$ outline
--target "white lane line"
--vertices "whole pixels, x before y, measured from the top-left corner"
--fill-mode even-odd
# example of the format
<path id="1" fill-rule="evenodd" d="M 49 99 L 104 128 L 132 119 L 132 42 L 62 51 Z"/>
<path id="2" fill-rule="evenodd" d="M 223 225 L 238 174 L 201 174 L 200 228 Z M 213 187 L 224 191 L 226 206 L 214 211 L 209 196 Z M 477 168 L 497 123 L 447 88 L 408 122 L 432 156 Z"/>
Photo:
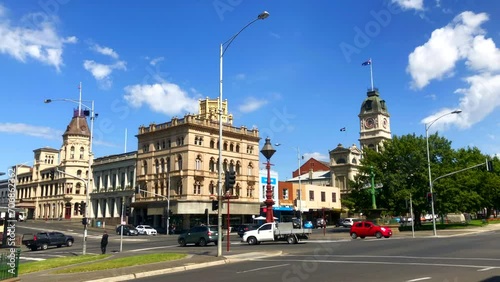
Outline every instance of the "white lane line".
<path id="1" fill-rule="evenodd" d="M 244 271 L 236 272 L 237 274 L 250 272 L 262 270 L 267 269 L 281 267 L 290 265 L 288 264 L 281 264 L 283 265 L 278 265 L 266 267 L 258 268 Z"/>
<path id="2" fill-rule="evenodd" d="M 421 277 L 423 278 L 418 278 L 405 281 L 408 282 L 415 282 L 419 281 L 428 280 L 432 278 L 430 277 Z"/>
<path id="3" fill-rule="evenodd" d="M 316 257 L 330 257 L 353 258 L 387 258 L 408 259 L 412 259 L 435 260 L 462 260 L 485 261 L 500 261 L 500 259 L 498 258 L 471 258 L 449 257 L 428 257 L 424 256 L 420 257 L 416 256 L 384 256 L 364 255 L 313 255 Z M 282 256 L 297 257 L 310 257 L 310 255 L 283 254 Z"/>
<path id="4" fill-rule="evenodd" d="M 174 245 L 170 246 L 167 246 L 155 247 L 139 249 L 130 250 L 127 252 L 134 252 L 145 251 L 159 249 L 171 248 L 178 247 L 178 245 Z"/>
<path id="5" fill-rule="evenodd" d="M 25 260 L 40 261 L 46 260 L 45 259 L 41 258 L 36 258 L 24 257 L 20 257 L 20 259 Z"/>
<path id="6" fill-rule="evenodd" d="M 476 270 L 479 271 L 488 271 L 489 270 L 497 268 L 495 267 L 487 267 L 487 268 Z"/>

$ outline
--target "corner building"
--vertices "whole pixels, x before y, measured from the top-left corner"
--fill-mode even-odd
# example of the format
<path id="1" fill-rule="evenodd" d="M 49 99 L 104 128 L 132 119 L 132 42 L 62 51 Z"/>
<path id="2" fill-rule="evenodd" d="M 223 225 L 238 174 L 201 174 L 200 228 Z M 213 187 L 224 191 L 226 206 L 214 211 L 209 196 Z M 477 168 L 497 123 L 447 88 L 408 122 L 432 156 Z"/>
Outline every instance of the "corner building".
<path id="1" fill-rule="evenodd" d="M 136 174 L 139 191 L 132 206 L 134 210 L 134 222 L 166 227 L 166 218 L 170 213 L 170 224 L 183 229 L 200 224 L 217 224 L 217 211 L 212 211 L 212 200 L 216 199 L 218 194 L 219 160 L 219 99 L 205 99 L 199 101 L 199 114 L 188 114 L 181 118 L 173 117 L 170 122 L 139 127 Z M 259 178 L 259 133 L 257 129 L 249 129 L 245 126 L 237 127 L 232 126 L 232 116 L 227 113 L 227 99 L 223 104 L 221 117 L 223 122 L 222 157 L 223 171 L 232 170 L 236 171 L 236 183 L 233 189 L 225 193 L 238 197 L 230 200 L 230 209 L 231 225 L 251 220 L 251 214 L 258 214 L 260 205 L 258 192 Z M 222 205 L 223 222 L 226 222 L 227 202 Z"/>

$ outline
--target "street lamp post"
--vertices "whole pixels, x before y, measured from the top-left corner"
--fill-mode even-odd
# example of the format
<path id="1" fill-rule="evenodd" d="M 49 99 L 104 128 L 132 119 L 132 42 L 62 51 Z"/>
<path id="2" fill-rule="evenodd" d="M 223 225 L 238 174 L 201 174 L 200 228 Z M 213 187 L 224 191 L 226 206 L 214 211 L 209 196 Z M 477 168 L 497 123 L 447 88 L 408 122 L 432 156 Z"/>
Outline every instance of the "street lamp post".
<path id="1" fill-rule="evenodd" d="M 269 136 L 266 140 L 261 152 L 267 160 L 266 165 L 267 175 L 266 198 L 265 202 L 264 200 L 264 205 L 265 203 L 267 209 L 266 214 L 266 221 L 267 223 L 274 222 L 273 209 L 274 202 L 273 199 L 273 191 L 271 185 L 271 181 L 270 170 L 271 166 L 270 159 L 272 156 L 276 151 L 270 142 Z"/>
<path id="2" fill-rule="evenodd" d="M 246 25 L 239 31 L 231 37 L 224 43 L 220 45 L 220 70 L 219 93 L 219 154 L 218 177 L 218 206 L 219 204 L 218 213 L 218 232 L 217 257 L 222 256 L 222 210 L 221 212 L 223 199 L 222 190 L 222 158 L 223 136 L 223 124 L 222 120 L 223 110 L 223 101 L 222 103 L 223 95 L 223 57 L 227 49 L 237 36 L 245 29 L 256 21 L 266 19 L 269 15 L 268 11 L 264 11 L 255 19 L 250 22 Z"/>
<path id="3" fill-rule="evenodd" d="M 453 111 L 442 115 L 430 122 L 425 124 L 426 138 L 427 159 L 428 163 L 429 186 L 431 197 L 431 213 L 433 225 L 433 235 L 437 237 L 436 224 L 435 214 L 434 197 L 435 199 L 433 192 L 433 184 L 431 174 L 431 166 L 429 148 L 429 136 L 428 132 L 430 127 L 438 120 L 445 116 L 452 114 L 458 114 L 462 112 L 461 110 L 455 110 Z"/>
<path id="4" fill-rule="evenodd" d="M 79 105 L 78 112 L 79 116 L 81 113 L 81 108 L 82 106 L 91 111 L 89 115 L 91 123 L 90 128 L 89 147 L 88 172 L 87 176 L 86 195 L 86 199 L 85 203 L 86 203 L 85 213 L 84 217 L 88 219 L 89 218 L 90 198 L 91 181 L 92 167 L 91 169 L 92 161 L 92 157 L 93 155 L 92 150 L 93 136 L 94 120 L 97 116 L 94 110 L 94 100 L 86 100 L 88 101 L 82 100 L 85 102 L 90 102 L 91 106 L 90 107 L 82 103 L 81 96 L 81 82 L 80 85 L 80 100 L 66 99 L 46 99 L 43 103 L 50 103 L 56 101 L 61 101 L 77 103 Z M 83 247 L 82 254 L 85 255 L 86 253 L 87 229 L 87 223 L 84 226 L 84 232 Z"/>

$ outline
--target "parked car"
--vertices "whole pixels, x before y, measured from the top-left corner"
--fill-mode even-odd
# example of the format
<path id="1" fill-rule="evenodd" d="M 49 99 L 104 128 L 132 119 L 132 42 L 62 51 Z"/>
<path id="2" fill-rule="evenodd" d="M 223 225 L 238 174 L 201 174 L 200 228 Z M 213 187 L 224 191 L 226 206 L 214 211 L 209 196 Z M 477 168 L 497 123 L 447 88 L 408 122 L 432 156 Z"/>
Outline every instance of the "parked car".
<path id="1" fill-rule="evenodd" d="M 312 221 L 304 221 L 304 228 L 309 229 L 315 228 L 314 227 Z"/>
<path id="2" fill-rule="evenodd" d="M 205 246 L 209 243 L 213 242 L 216 246 L 218 243 L 218 226 L 214 225 L 208 226 L 197 226 L 193 227 L 187 231 L 179 235 L 178 240 L 179 245 L 183 247 L 189 244 L 194 244 L 197 246 Z"/>
<path id="3" fill-rule="evenodd" d="M 377 225 L 369 221 L 362 221 L 360 222 L 355 222 L 353 226 L 352 226 L 350 230 L 350 234 L 352 239 L 357 239 L 355 238 L 360 237 L 362 239 L 369 236 L 373 236 L 377 238 L 381 238 L 383 237 L 388 238 L 392 236 L 392 231 L 390 228 Z"/>
<path id="4" fill-rule="evenodd" d="M 74 239 L 71 235 L 66 235 L 60 232 L 40 232 L 32 234 L 24 234 L 22 238 L 22 244 L 24 245 L 33 251 L 40 249 L 45 250 L 50 246 L 54 246 L 58 247 L 65 246 L 71 247 L 74 243 Z"/>
<path id="5" fill-rule="evenodd" d="M 245 232 L 248 231 L 257 229 L 260 225 L 256 224 L 241 224 L 243 225 L 239 225 L 237 229 L 237 234 L 238 234 L 240 238 L 242 238 Z"/>
<path id="6" fill-rule="evenodd" d="M 314 227 L 319 228 L 325 228 L 326 226 L 326 220 L 322 218 L 317 218 L 316 221 L 316 226 Z"/>
<path id="7" fill-rule="evenodd" d="M 123 235 L 130 236 L 135 236 L 139 235 L 139 233 L 137 229 L 134 226 L 130 225 L 119 225 L 116 229 L 116 233 L 117 235 L 121 235 L 121 231 L 123 226 Z"/>
<path id="8" fill-rule="evenodd" d="M 340 218 L 336 221 L 335 225 L 336 227 L 340 227 L 344 225 L 343 224 L 344 218 Z"/>
<path id="9" fill-rule="evenodd" d="M 157 234 L 157 230 L 152 227 L 148 225 L 137 225 L 136 228 L 139 234 L 144 235 L 151 235 L 156 236 Z"/>
<path id="10" fill-rule="evenodd" d="M 342 223 L 342 226 L 345 227 L 349 227 L 349 228 L 353 226 L 354 222 L 358 222 L 362 220 L 361 219 L 353 218 L 345 218 Z"/>

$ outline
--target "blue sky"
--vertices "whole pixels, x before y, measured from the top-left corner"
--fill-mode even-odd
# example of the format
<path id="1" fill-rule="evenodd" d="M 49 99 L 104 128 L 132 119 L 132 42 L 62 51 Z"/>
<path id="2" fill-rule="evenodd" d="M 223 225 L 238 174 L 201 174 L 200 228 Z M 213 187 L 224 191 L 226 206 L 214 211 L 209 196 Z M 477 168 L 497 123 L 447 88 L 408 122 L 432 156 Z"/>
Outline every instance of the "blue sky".
<path id="1" fill-rule="evenodd" d="M 476 145 L 484 154 L 500 154 L 500 51 L 496 45 L 500 40 L 500 4 L 495 1 L 423 0 L 339 1 L 257 0 L 99 1 L 51 0 L 47 1 L 0 1 L 0 90 L 3 100 L 0 118 L 0 172 L 14 164 L 32 161 L 34 149 L 47 146 L 59 149 L 62 144 L 62 134 L 69 122 L 76 104 L 68 102 L 43 103 L 44 99 L 79 99 L 78 84 L 82 82 L 82 99 L 95 101 L 96 110 L 94 152 L 97 157 L 124 152 L 127 133 L 127 151 L 136 150 L 138 126 L 159 123 L 197 111 L 198 98 L 218 98 L 219 80 L 219 46 L 265 10 L 270 13 L 269 18 L 256 22 L 238 36 L 224 54 L 224 99 L 228 99 L 230 112 L 234 115 L 234 126 L 259 127 L 263 144 L 266 137 L 281 145 L 271 160 L 282 181 L 291 177 L 291 172 L 297 168 L 297 147 L 306 160 L 311 156 L 324 161 L 328 161 L 328 152 L 341 143 L 345 146 L 359 145 L 359 110 L 370 84 L 370 69 L 360 65 L 371 57 L 375 85 L 386 102 L 391 116 L 392 135 L 416 134 L 425 136 L 425 123 L 451 110 L 462 109 L 461 115 L 448 115 L 431 126 L 430 133 L 437 131 L 451 141 L 454 148 Z"/>

